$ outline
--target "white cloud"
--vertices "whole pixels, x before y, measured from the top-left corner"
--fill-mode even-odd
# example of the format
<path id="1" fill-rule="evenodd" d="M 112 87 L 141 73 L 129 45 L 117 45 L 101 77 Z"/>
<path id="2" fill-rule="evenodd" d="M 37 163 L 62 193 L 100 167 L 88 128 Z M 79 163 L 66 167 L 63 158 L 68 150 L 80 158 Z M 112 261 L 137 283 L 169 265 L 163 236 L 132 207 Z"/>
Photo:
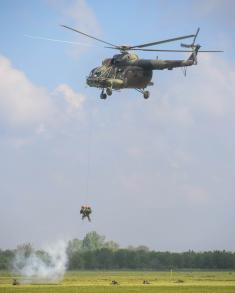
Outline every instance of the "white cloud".
<path id="1" fill-rule="evenodd" d="M 219 18 L 220 24 L 227 23 L 225 24 L 233 25 L 235 24 L 235 20 L 234 15 L 235 4 L 234 0 L 201 0 L 196 2 L 194 9 L 194 10 L 197 14 L 205 16 L 212 16 L 218 23 L 218 16 Z"/>
<path id="2" fill-rule="evenodd" d="M 99 35 L 101 31 L 101 29 L 98 21 L 94 12 L 90 6 L 88 4 L 86 0 L 75 0 L 70 2 L 70 5 L 67 5 L 64 13 L 77 25 L 79 29 L 85 32 L 90 33 L 95 33 L 93 34 Z M 66 4 L 68 3 L 66 0 Z"/>
<path id="3" fill-rule="evenodd" d="M 81 94 L 77 93 L 70 87 L 66 84 L 61 84 L 55 89 L 54 94 L 62 96 L 64 98 L 68 105 L 68 112 L 79 109 L 81 107 L 85 100 L 85 96 Z"/>
<path id="4" fill-rule="evenodd" d="M 86 0 L 69 0 L 71 1 L 63 0 L 57 0 L 59 1 L 51 0 L 47 1 L 58 11 L 61 16 L 61 23 L 71 26 L 85 33 L 93 35 L 97 37 L 101 34 L 101 27 L 95 13 Z M 70 32 L 74 39 L 82 42 L 89 46 L 80 46 L 76 47 L 76 50 L 72 49 L 72 55 L 75 57 L 80 57 L 81 54 L 89 50 L 94 41 L 91 39 L 74 32 Z"/>
<path id="5" fill-rule="evenodd" d="M 234 85 L 235 77 L 235 70 L 231 64 L 227 62 L 219 56 L 200 53 L 198 58 L 199 62 L 198 66 L 193 66 L 187 70 L 187 78 L 184 78 L 179 70 L 167 77 L 169 79 L 169 83 L 160 85 L 152 91 L 150 99 L 155 99 L 154 104 L 156 106 L 149 108 L 153 113 L 149 115 L 149 119 L 156 123 L 165 125 L 171 122 L 189 128 L 195 125 L 195 119 L 200 115 L 204 115 L 207 117 L 222 118 L 235 113 L 235 89 Z M 164 72 L 159 72 L 163 75 L 167 73 Z M 160 89 L 163 94 L 159 93 L 159 87 Z"/>
<path id="6" fill-rule="evenodd" d="M 224 116 L 230 113 L 235 113 L 235 99 L 234 101 L 235 91 L 234 83 L 235 77 L 235 70 L 227 63 L 220 58 L 216 56 L 208 55 L 204 55 L 200 57 L 200 66 L 196 73 L 198 76 L 195 81 L 196 82 L 194 88 L 195 90 L 192 91 L 192 96 L 193 106 L 194 106 L 211 114 L 218 116 Z"/>
<path id="7" fill-rule="evenodd" d="M 51 5 L 63 16 L 63 20 L 66 20 L 71 22 L 75 25 L 77 25 L 80 30 L 84 30 L 85 31 L 83 32 L 100 34 L 101 30 L 101 28 L 95 13 L 91 7 L 87 2 L 86 0 L 47 0 L 47 2 Z"/>
<path id="8" fill-rule="evenodd" d="M 129 155 L 134 158 L 140 158 L 144 154 L 142 149 L 140 147 L 136 146 L 132 146 L 127 150 L 128 154 Z"/>
<path id="9" fill-rule="evenodd" d="M 60 84 L 51 94 L 44 88 L 34 85 L 26 76 L 23 72 L 14 68 L 9 60 L 5 57 L 0 55 L 0 119 L 1 123 L 8 127 L 19 129 L 23 128 L 32 129 L 33 132 L 37 134 L 41 134 L 45 132 L 48 125 L 50 125 L 51 121 L 55 121 L 53 118 L 56 114 L 56 123 L 58 123 L 64 115 L 69 115 L 71 111 L 77 110 L 81 108 L 85 100 L 85 96 L 74 91 L 71 87 L 66 84 Z M 19 138 L 17 145 L 23 145 L 21 142 L 26 140 Z M 64 101 L 62 108 L 59 104 L 61 100 Z M 55 94 L 61 98 L 59 99 L 55 99 Z"/>
<path id="10" fill-rule="evenodd" d="M 52 105 L 50 100 L 48 97 L 46 90 L 41 87 L 34 86 L 27 78 L 23 72 L 18 70 L 14 68 L 10 62 L 6 57 L 0 56 L 0 114 L 2 122 L 4 122 L 12 126 L 24 125 L 29 123 L 33 124 L 42 122 L 43 120 L 47 119 L 48 115 L 52 112 Z"/>
<path id="11" fill-rule="evenodd" d="M 187 201 L 188 201 L 192 204 L 204 204 L 208 203 L 209 199 L 209 195 L 208 191 L 204 188 L 200 186 L 188 185 L 184 185 L 182 188 L 182 193 Z"/>

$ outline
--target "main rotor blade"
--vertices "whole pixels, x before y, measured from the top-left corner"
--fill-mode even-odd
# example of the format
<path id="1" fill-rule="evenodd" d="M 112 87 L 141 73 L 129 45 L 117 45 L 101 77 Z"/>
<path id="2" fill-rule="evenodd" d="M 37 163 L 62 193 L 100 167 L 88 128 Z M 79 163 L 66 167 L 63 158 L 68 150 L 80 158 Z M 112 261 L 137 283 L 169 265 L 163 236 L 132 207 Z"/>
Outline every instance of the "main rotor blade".
<path id="1" fill-rule="evenodd" d="M 24 35 L 25 37 L 33 39 L 43 40 L 55 42 L 65 43 L 70 44 L 81 45 L 90 47 L 94 47 L 94 45 L 84 43 L 76 42 L 69 41 L 57 39 L 47 38 L 38 36 Z M 96 47 L 98 47 L 97 45 Z"/>
<path id="2" fill-rule="evenodd" d="M 167 50 L 161 49 L 142 49 L 134 48 L 130 50 L 137 51 L 143 51 L 158 52 L 186 52 L 191 53 L 195 51 L 190 50 L 169 50 L 165 49 Z M 200 52 L 223 52 L 225 51 L 215 50 L 206 50 L 208 51 L 202 50 L 197 51 Z"/>
<path id="3" fill-rule="evenodd" d="M 155 52 L 194 52 L 191 50 L 173 50 L 169 49 L 171 50 L 165 49 L 142 49 L 134 48 L 130 50 L 138 51 L 142 51 Z"/>
<path id="4" fill-rule="evenodd" d="M 199 52 L 206 52 L 204 53 L 210 52 L 214 53 L 221 52 L 225 52 L 221 50 L 200 50 L 197 52 L 201 53 Z"/>
<path id="5" fill-rule="evenodd" d="M 118 46 L 115 45 L 110 43 L 97 38 L 82 32 L 70 27 L 69 27 L 65 25 L 60 25 L 63 27 L 76 32 L 86 36 L 92 39 L 94 39 L 100 42 L 104 43 L 113 47 L 117 48 Z"/>
<path id="6" fill-rule="evenodd" d="M 200 30 L 199 26 L 197 30 L 197 31 L 194 37 L 192 44 L 194 46 L 196 39 Z"/>
<path id="7" fill-rule="evenodd" d="M 154 42 L 150 43 L 148 43 L 140 45 L 130 47 L 130 49 L 135 48 L 140 48 L 156 45 L 164 43 L 171 42 L 184 39 L 188 38 L 195 37 L 195 35 L 188 35 L 184 36 L 168 39 Z"/>

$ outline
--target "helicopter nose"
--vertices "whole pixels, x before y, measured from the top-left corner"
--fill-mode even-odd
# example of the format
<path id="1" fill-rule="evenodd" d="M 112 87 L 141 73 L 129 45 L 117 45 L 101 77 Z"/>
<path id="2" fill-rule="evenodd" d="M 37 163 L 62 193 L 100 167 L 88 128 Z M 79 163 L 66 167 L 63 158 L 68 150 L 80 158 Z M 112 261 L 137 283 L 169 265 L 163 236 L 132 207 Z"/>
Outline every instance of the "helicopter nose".
<path id="1" fill-rule="evenodd" d="M 86 82 L 88 86 L 93 86 L 94 85 L 94 81 L 91 79 L 93 78 L 87 77 Z"/>

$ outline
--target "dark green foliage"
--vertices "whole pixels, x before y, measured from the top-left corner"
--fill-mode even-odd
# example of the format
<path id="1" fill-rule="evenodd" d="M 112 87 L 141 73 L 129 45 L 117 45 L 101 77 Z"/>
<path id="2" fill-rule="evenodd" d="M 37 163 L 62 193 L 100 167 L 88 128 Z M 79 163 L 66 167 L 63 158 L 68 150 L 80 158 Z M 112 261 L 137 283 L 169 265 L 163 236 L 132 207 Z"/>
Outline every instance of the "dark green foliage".
<path id="1" fill-rule="evenodd" d="M 82 249 L 87 251 L 91 251 L 100 249 L 105 246 L 105 237 L 100 235 L 94 231 L 93 232 L 87 233 L 82 242 Z"/>
<path id="2" fill-rule="evenodd" d="M 180 253 L 162 252 L 151 251 L 145 246 L 141 246 L 135 247 L 131 246 L 126 249 L 119 249 L 118 244 L 112 241 L 106 242 L 105 237 L 100 235 L 93 231 L 87 234 L 83 240 L 75 239 L 69 242 L 68 248 L 67 250 L 69 258 L 68 269 L 72 270 L 81 269 L 90 270 L 94 269 L 109 270 L 121 270 L 125 269 L 136 270 L 157 270 L 180 269 L 235 269 L 235 253 L 223 251 L 198 252 L 190 251 Z"/>
<path id="3" fill-rule="evenodd" d="M 221 270 L 226 269 L 235 270 L 235 253 L 224 251 L 217 251 L 199 252 L 189 251 L 180 253 L 151 251 L 145 246 L 131 247 L 120 249 L 117 243 L 110 241 L 106 242 L 105 237 L 100 235 L 93 231 L 87 234 L 83 240 L 75 239 L 68 242 L 67 252 L 68 258 L 68 270 L 93 270 L 97 269 L 104 270 L 121 270 L 125 269 L 136 270 L 158 270 L 181 269 L 215 269 Z M 15 251 L 7 250 L 4 251 L 0 250 L 0 270 L 6 270 L 10 268 Z M 29 243 L 24 245 L 18 246 L 17 250 L 21 250 L 27 255 L 32 252 L 32 247 Z M 49 263 L 48 255 L 42 251 L 35 252 L 46 262 Z"/>
<path id="4" fill-rule="evenodd" d="M 14 252 L 10 250 L 0 250 L 0 270 L 8 270 L 10 268 L 12 261 L 14 257 Z"/>
<path id="5" fill-rule="evenodd" d="M 138 269 L 147 270 L 157 270 L 180 269 L 235 269 L 235 253 L 223 251 L 203 252 L 191 252 L 175 253 L 165 252 L 143 251 L 124 249 L 119 249 L 115 251 L 106 248 L 102 248 L 97 250 L 83 252 L 83 251 L 78 252 L 71 257 L 69 263 L 69 269 L 73 270 L 80 269 L 84 269 L 88 270 L 93 269 L 111 270 L 121 269 L 140 270 Z"/>

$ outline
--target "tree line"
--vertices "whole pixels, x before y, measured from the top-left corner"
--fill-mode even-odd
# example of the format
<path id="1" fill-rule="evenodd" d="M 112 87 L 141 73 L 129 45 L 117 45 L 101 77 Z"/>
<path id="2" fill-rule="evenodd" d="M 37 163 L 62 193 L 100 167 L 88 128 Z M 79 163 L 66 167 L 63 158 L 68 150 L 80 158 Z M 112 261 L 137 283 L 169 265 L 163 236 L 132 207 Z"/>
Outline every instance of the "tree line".
<path id="1" fill-rule="evenodd" d="M 79 270 L 83 269 L 88 270 L 98 269 L 103 270 L 122 270 L 126 269 L 135 270 L 158 270 L 181 269 L 235 269 L 235 254 L 230 252 L 223 251 L 201 252 L 200 253 L 191 251 L 180 253 L 160 252 L 139 250 L 121 249 L 114 251 L 107 248 L 103 248 L 95 251 L 77 252 L 70 256 L 68 265 L 68 269 L 73 270 Z"/>
<path id="2" fill-rule="evenodd" d="M 83 240 L 75 239 L 69 241 L 67 247 L 68 264 L 67 265 L 68 270 L 122 270 L 126 269 L 131 270 L 153 270 L 186 269 L 219 269 L 217 270 L 227 269 L 231 270 L 235 269 L 235 253 L 227 251 L 210 251 L 202 252 L 188 251 L 179 253 L 165 251 L 167 252 L 151 251 L 145 246 L 122 248 L 114 241 L 105 241 L 105 237 L 100 235 L 93 231 L 87 234 Z M 14 250 L 0 250 L 0 270 L 9 270 L 17 250 L 21 249 L 25 250 L 25 256 L 29 255 L 33 249 L 30 244 L 25 244 L 18 247 Z M 45 260 L 47 255 L 40 250 L 38 253 Z"/>

